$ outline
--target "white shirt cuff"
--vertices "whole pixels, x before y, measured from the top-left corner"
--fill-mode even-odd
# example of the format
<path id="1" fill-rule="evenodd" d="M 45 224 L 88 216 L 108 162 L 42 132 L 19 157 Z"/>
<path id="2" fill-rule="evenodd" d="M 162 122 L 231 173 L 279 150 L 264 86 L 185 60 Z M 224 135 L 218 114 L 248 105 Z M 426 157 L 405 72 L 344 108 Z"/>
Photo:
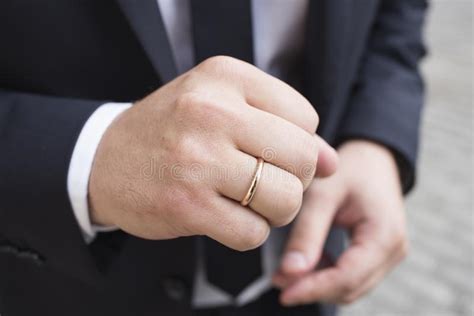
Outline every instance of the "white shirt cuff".
<path id="1" fill-rule="evenodd" d="M 67 188 L 73 211 L 76 219 L 82 231 L 85 240 L 88 244 L 94 239 L 97 232 L 115 230 L 115 227 L 103 227 L 92 225 L 89 217 L 88 196 L 88 184 L 95 153 L 102 137 L 106 130 L 117 116 L 133 105 L 130 103 L 106 103 L 98 108 L 87 120 L 80 133 L 73 151 L 68 172 L 67 183 Z"/>

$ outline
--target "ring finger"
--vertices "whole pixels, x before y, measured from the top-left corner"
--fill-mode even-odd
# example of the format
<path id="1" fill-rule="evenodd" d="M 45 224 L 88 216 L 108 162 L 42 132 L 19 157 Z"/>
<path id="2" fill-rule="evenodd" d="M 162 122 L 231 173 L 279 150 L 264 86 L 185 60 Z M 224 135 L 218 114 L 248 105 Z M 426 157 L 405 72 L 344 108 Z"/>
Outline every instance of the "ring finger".
<path id="1" fill-rule="evenodd" d="M 256 192 L 248 206 L 253 210 L 267 219 L 272 226 L 281 226 L 289 223 L 295 216 L 301 205 L 303 192 L 303 186 L 300 180 L 294 175 L 270 163 L 264 163 L 260 179 L 257 185 Z M 254 157 L 235 149 L 231 149 L 227 154 L 229 163 L 226 170 L 232 170 L 229 174 L 221 179 L 217 189 L 219 193 L 229 198 L 240 202 L 244 198 L 248 191 L 255 173 L 258 160 Z"/>

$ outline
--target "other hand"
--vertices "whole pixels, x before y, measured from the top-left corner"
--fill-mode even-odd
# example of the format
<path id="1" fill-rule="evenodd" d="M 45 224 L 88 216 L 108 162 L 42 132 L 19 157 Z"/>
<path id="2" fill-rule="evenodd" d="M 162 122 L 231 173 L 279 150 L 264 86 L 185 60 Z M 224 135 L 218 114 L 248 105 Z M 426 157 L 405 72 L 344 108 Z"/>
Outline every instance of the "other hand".
<path id="1" fill-rule="evenodd" d="M 407 242 L 403 199 L 396 165 L 393 156 L 386 148 L 367 141 L 348 141 L 339 150 L 339 167 L 335 174 L 328 178 L 316 180 L 305 193 L 303 205 L 293 227 L 279 271 L 273 277 L 274 284 L 282 289 L 281 302 L 286 305 L 306 304 L 315 302 L 350 303 L 367 293 L 373 287 L 404 258 L 407 252 Z M 315 269 L 321 257 L 322 249 L 330 227 L 333 223 L 348 229 L 351 237 L 350 245 L 333 266 L 320 269 Z"/>

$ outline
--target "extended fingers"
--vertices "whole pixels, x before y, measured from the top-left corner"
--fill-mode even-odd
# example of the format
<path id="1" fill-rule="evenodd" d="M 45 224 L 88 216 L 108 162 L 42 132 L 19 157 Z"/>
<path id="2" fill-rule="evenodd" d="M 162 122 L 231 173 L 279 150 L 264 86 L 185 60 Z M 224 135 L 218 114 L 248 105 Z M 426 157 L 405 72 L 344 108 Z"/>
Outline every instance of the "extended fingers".
<path id="1" fill-rule="evenodd" d="M 353 240 L 360 240 L 351 245 L 342 255 L 338 260 L 335 266 L 308 274 L 286 288 L 282 294 L 281 299 L 283 303 L 287 305 L 302 304 L 316 301 L 347 304 L 352 302 L 369 291 L 390 271 L 403 259 L 406 254 L 406 244 L 397 242 L 393 238 L 390 245 L 385 244 L 381 245 L 378 241 L 379 234 L 375 231 L 372 235 L 366 233 L 371 230 L 370 224 L 361 224 L 355 233 L 360 238 L 353 238 Z"/>
<path id="2" fill-rule="evenodd" d="M 282 302 L 287 305 L 302 304 L 319 301 L 319 302 L 346 303 L 350 301 L 359 290 L 366 282 L 372 274 L 378 271 L 384 271 L 385 267 L 383 257 L 375 252 L 371 249 L 364 246 L 353 246 L 345 252 L 339 260 L 336 266 L 310 274 L 284 290 L 281 297 Z"/>
<path id="3" fill-rule="evenodd" d="M 284 274 L 292 276 L 304 273 L 314 269 L 319 259 L 334 215 L 340 202 L 336 197 L 330 196 L 325 196 L 315 189 L 315 193 L 310 189 L 305 196 L 302 208 L 292 229 L 280 267 L 280 271 Z M 318 182 L 313 185 L 317 186 Z"/>

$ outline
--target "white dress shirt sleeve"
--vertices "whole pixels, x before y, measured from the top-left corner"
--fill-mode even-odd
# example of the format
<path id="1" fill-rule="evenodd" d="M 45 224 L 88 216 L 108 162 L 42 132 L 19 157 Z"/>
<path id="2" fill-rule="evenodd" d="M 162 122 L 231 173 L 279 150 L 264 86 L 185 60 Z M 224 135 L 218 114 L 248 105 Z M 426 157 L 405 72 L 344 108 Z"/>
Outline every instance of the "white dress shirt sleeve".
<path id="1" fill-rule="evenodd" d="M 85 242 L 91 243 L 98 231 L 111 231 L 117 229 L 114 227 L 101 227 L 92 225 L 89 215 L 88 198 L 88 183 L 95 154 L 100 141 L 106 130 L 116 117 L 130 107 L 132 103 L 106 103 L 98 108 L 89 118 L 86 122 L 80 133 L 73 151 L 68 172 L 67 181 L 67 188 L 69 197 L 75 217 L 81 229 Z"/>

